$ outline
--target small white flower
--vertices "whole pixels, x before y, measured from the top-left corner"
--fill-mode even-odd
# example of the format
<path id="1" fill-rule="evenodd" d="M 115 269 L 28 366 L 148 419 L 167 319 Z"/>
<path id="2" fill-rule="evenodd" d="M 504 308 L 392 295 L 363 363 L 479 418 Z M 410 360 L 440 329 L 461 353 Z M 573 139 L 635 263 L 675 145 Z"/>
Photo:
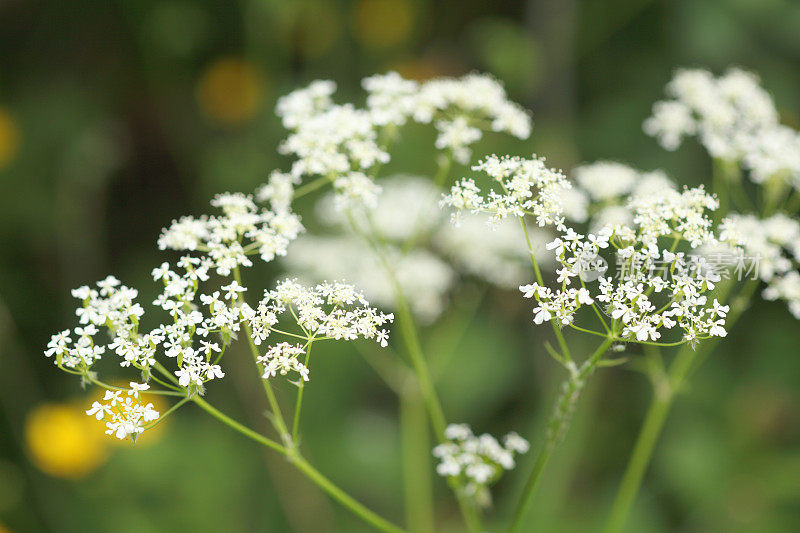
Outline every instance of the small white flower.
<path id="1" fill-rule="evenodd" d="M 484 505 L 489 503 L 488 487 L 498 479 L 504 470 L 512 470 L 515 466 L 514 458 L 516 454 L 525 454 L 529 449 L 529 443 L 515 432 L 510 433 L 503 438 L 503 446 L 492 435 L 484 434 L 476 437 L 467 424 L 449 424 L 445 430 L 445 437 L 448 441 L 436 446 L 432 453 L 439 461 L 436 467 L 437 474 L 446 477 L 458 477 L 461 486 L 467 495 L 475 499 L 476 503 Z"/>

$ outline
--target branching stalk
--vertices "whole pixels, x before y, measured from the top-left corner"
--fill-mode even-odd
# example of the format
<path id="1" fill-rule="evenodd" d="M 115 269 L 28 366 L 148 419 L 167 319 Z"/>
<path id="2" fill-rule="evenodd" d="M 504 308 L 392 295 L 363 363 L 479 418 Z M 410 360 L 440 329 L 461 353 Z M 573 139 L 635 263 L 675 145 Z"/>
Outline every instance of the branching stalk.
<path id="1" fill-rule="evenodd" d="M 508 532 L 513 533 L 520 531 L 544 469 L 552 454 L 567 432 L 576 406 L 586 380 L 594 371 L 599 361 L 612 343 L 613 339 L 609 338 L 599 345 L 593 354 L 579 368 L 573 367 L 570 377 L 561 384 L 561 392 L 556 402 L 551 416 L 548 422 L 546 439 L 531 473 L 528 478 L 519 502 L 516 508 Z"/>

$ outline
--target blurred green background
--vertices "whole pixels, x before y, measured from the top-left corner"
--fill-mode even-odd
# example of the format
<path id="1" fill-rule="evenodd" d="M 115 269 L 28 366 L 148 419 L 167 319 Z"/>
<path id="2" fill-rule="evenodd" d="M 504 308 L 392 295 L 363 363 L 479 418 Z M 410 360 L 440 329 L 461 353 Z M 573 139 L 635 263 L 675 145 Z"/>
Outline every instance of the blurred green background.
<path id="1" fill-rule="evenodd" d="M 676 66 L 703 66 L 718 71 L 735 64 L 758 72 L 777 102 L 784 121 L 797 127 L 800 120 L 800 4 L 786 0 L 536 0 L 515 2 L 390 0 L 280 2 L 276 0 L 60 1 L 0 1 L 0 379 L 0 532 L 362 531 L 366 528 L 295 473 L 284 460 L 243 439 L 190 405 L 134 447 L 97 439 L 101 429 L 81 413 L 97 392 L 83 391 L 41 355 L 50 334 L 73 324 L 70 289 L 112 273 L 141 290 L 145 303 L 156 293 L 149 270 L 164 259 L 154 244 L 160 229 L 180 214 L 201 214 L 217 191 L 252 191 L 272 169 L 288 167 L 275 150 L 284 133 L 272 110 L 277 97 L 313 79 L 326 78 L 339 82 L 339 100 L 362 98 L 358 83 L 363 76 L 392 69 L 414 79 L 484 70 L 503 80 L 512 98 L 534 111 L 535 129 L 530 142 L 477 147 L 476 157 L 489 150 L 539 153 L 563 168 L 600 158 L 618 159 L 644 169 L 663 168 L 681 183 L 707 182 L 711 165 L 700 149 L 690 144 L 672 155 L 641 133 L 641 124 Z M 627 531 L 800 531 L 800 371 L 798 325 L 780 304 L 758 303 L 699 373 L 673 412 Z M 529 310 L 518 294 L 466 289 L 454 297 L 452 309 L 424 339 L 429 351 L 450 356 L 438 384 L 448 418 L 497 435 L 513 429 L 539 440 L 562 371 L 540 348 L 544 332 L 530 324 Z M 374 509 L 399 522 L 403 514 L 397 401 L 353 349 L 330 348 L 314 361 L 316 379 L 306 392 L 303 446 L 319 469 Z M 594 531 L 602 524 L 651 392 L 645 377 L 625 367 L 600 372 L 584 396 L 568 439 L 548 468 L 530 519 L 529 531 Z M 237 417 L 265 431 L 264 406 L 247 358 L 233 352 L 228 361 L 229 378 L 211 388 L 209 398 Z M 488 527 L 506 515 L 534 453 L 493 490 L 497 503 Z M 443 528 L 456 511 L 444 483 L 435 481 Z M 261 266 L 250 273 L 251 285 L 266 286 L 277 270 Z M 397 164 L 417 168 L 412 152 Z"/>

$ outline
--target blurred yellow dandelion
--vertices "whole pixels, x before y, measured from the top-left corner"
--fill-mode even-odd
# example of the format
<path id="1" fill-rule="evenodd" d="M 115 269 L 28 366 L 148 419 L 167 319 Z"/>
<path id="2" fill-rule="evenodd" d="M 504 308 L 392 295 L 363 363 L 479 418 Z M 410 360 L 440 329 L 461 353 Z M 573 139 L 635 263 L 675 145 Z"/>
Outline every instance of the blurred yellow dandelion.
<path id="1" fill-rule="evenodd" d="M 365 48 L 388 48 L 402 43 L 408 39 L 413 28 L 414 18 L 414 9 L 410 0 L 361 0 L 356 7 L 354 17 L 354 32 L 356 37 Z"/>
<path id="2" fill-rule="evenodd" d="M 19 141 L 19 131 L 11 115 L 5 110 L 0 107 L 0 170 L 6 167 L 13 159 L 17 152 Z"/>
<path id="3" fill-rule="evenodd" d="M 42 471 L 52 476 L 71 479 L 81 478 L 102 464 L 107 456 L 107 450 L 103 435 L 86 415 L 79 406 L 71 404 L 45 403 L 34 408 L 27 416 L 25 427 L 25 437 L 27 449 L 33 463 Z"/>
<path id="4" fill-rule="evenodd" d="M 200 107 L 205 116 L 213 120 L 228 125 L 238 125 L 252 118 L 259 109 L 264 97 L 265 89 L 265 83 L 263 74 L 258 68 L 242 59 L 233 57 L 219 59 L 207 67 L 199 82 L 197 90 L 197 96 Z"/>

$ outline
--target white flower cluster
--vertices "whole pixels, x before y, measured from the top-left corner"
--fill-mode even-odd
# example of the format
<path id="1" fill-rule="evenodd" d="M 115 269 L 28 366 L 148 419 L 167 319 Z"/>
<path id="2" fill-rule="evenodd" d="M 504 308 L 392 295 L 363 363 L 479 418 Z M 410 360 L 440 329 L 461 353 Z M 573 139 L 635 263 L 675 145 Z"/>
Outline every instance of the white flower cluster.
<path id="1" fill-rule="evenodd" d="M 725 336 L 724 322 L 728 307 L 720 305 L 716 299 L 710 301 L 704 293 L 713 288 L 720 277 L 700 256 L 690 256 L 674 250 L 679 243 L 686 242 L 692 249 L 718 242 L 711 230 L 712 223 L 705 213 L 706 209 L 716 209 L 716 201 L 700 187 L 679 192 L 669 190 L 663 196 L 643 196 L 632 198 L 628 207 L 633 211 L 633 226 L 604 226 L 597 234 L 580 235 L 570 228 L 559 238 L 548 245 L 561 267 L 557 270 L 559 289 L 554 290 L 536 283 L 520 286 L 525 298 L 535 298 L 534 322 L 538 324 L 556 319 L 561 325 L 573 325 L 577 311 L 584 306 L 598 305 L 612 322 L 611 330 L 621 339 L 642 342 L 654 342 L 660 339 L 663 331 L 678 327 L 683 331 L 682 342 L 692 342 L 710 336 Z M 616 250 L 617 271 L 613 276 L 607 276 L 608 264 L 603 256 L 605 250 Z M 659 242 L 661 238 L 672 238 L 672 248 L 662 248 Z M 589 284 L 596 280 L 598 284 L 592 291 Z"/>
<path id="2" fill-rule="evenodd" d="M 638 230 L 637 240 L 650 247 L 656 246 L 659 237 L 679 235 L 681 239 L 688 241 L 692 248 L 696 248 L 705 243 L 716 240 L 712 231 L 712 220 L 706 215 L 705 210 L 715 211 L 719 206 L 719 202 L 714 196 L 707 193 L 702 185 L 695 188 L 685 188 L 680 192 L 670 189 L 663 190 L 658 195 L 640 195 L 632 197 L 628 206 L 634 213 L 633 222 Z"/>
<path id="3" fill-rule="evenodd" d="M 74 346 L 70 346 L 70 331 L 66 330 L 53 336 L 45 354 L 47 356 L 55 355 L 55 364 L 71 369 L 88 370 L 97 359 L 98 361 L 108 348 L 116 352 L 122 359 L 120 364 L 125 367 L 133 364 L 140 368 L 147 368 L 152 364 L 155 344 L 160 341 L 158 335 L 138 336 L 138 323 L 144 311 L 140 305 L 133 302 L 138 293 L 135 289 L 122 286 L 120 280 L 110 276 L 96 284 L 99 290 L 84 286 L 72 291 L 73 296 L 81 300 L 84 305 L 75 311 L 83 327 L 77 327 L 73 330 L 78 339 Z M 99 346 L 94 343 L 93 336 L 99 332 L 98 327 L 107 327 L 115 339 L 109 346 Z"/>
<path id="4" fill-rule="evenodd" d="M 433 455 L 440 461 L 436 468 L 438 474 L 445 477 L 456 478 L 465 495 L 474 498 L 476 502 L 485 506 L 491 502 L 488 487 L 498 480 L 504 470 L 512 470 L 515 466 L 515 454 L 525 454 L 529 449 L 529 443 L 515 432 L 510 433 L 504 437 L 502 446 L 493 436 L 486 434 L 475 436 L 467 424 L 450 424 L 445 431 L 447 442 L 437 445 L 433 450 Z"/>
<path id="5" fill-rule="evenodd" d="M 113 334 L 125 339 L 133 337 L 138 339 L 129 349 L 116 343 L 111 347 L 124 357 L 122 363 L 125 366 L 141 361 L 146 366 L 152 355 L 149 345 L 152 341 L 148 338 L 139 340 L 136 332 L 139 320 L 144 313 L 142 307 L 134 301 L 138 294 L 136 290 L 123 286 L 117 278 L 110 276 L 97 283 L 98 290 L 84 286 L 72 291 L 72 295 L 82 301 L 83 305 L 75 311 L 82 326 L 53 335 L 44 354 L 48 357 L 54 356 L 54 363 L 60 367 L 76 370 L 88 370 L 106 352 L 106 346 L 96 345 L 93 338 L 99 331 L 96 326 L 107 327 Z M 73 344 L 71 336 L 73 332 L 78 339 Z"/>
<path id="6" fill-rule="evenodd" d="M 176 221 L 163 231 L 158 240 L 159 249 L 167 249 L 205 252 L 212 259 L 217 273 L 227 277 L 236 266 L 252 266 L 249 256 L 258 253 L 264 261 L 271 261 L 276 256 L 285 255 L 287 246 L 303 229 L 298 217 L 287 209 L 280 211 L 272 211 L 258 208 L 250 195 L 238 193 L 225 193 L 215 197 L 211 204 L 224 212 L 221 216 L 183 217 Z"/>
<path id="7" fill-rule="evenodd" d="M 352 171 L 362 172 L 376 164 L 389 162 L 389 155 L 377 145 L 377 132 L 369 112 L 365 110 L 357 109 L 350 104 L 334 105 L 318 110 L 310 116 L 302 119 L 279 148 L 280 153 L 287 155 L 293 155 L 298 158 L 292 165 L 291 173 L 296 176 L 329 176 L 340 177 Z"/>
<path id="8" fill-rule="evenodd" d="M 362 294 L 350 285 L 337 282 L 319 284 L 312 288 L 305 287 L 292 278 L 279 283 L 275 289 L 267 291 L 255 310 L 248 310 L 245 314 L 252 332 L 254 342 L 258 345 L 269 336 L 274 327 L 279 321 L 279 317 L 288 311 L 302 331 L 306 338 L 315 339 L 353 340 L 361 338 L 374 339 L 384 347 L 388 343 L 388 332 L 382 327 L 393 320 L 393 315 L 382 313 L 371 307 Z M 279 350 L 281 356 L 284 360 L 291 355 L 292 350 L 285 347 Z M 267 359 L 273 357 L 268 354 Z"/>
<path id="9" fill-rule="evenodd" d="M 287 185 L 305 176 L 329 177 L 339 197 L 339 206 L 344 207 L 363 204 L 372 205 L 380 191 L 369 175 L 372 168 L 389 160 L 381 135 L 403 125 L 410 119 L 423 123 L 433 123 L 439 134 L 435 144 L 438 149 L 450 151 L 458 162 L 466 164 L 470 156 L 470 146 L 482 138 L 483 130 L 508 133 L 523 139 L 530 135 L 531 119 L 521 107 L 509 101 L 503 87 L 494 79 L 486 75 L 472 74 L 457 79 L 445 78 L 420 83 L 404 79 L 395 72 L 364 78 L 361 84 L 368 94 L 365 109 L 359 109 L 350 104 L 338 105 L 330 99 L 337 86 L 332 81 L 317 81 L 280 99 L 275 110 L 291 133 L 279 148 L 281 153 L 298 157 L 290 171 L 291 179 L 279 174 L 271 177 L 268 186 L 260 190 L 259 198 L 283 206 L 288 195 Z"/>
<path id="10" fill-rule="evenodd" d="M 460 212 L 485 213 L 491 214 L 493 222 L 510 216 L 519 217 L 530 215 L 535 218 L 539 226 L 555 225 L 559 228 L 563 227 L 562 190 L 572 187 L 560 171 L 547 168 L 543 158 L 526 159 L 508 156 L 499 157 L 494 155 L 486 158 L 473 167 L 473 170 L 485 172 L 502 190 L 491 189 L 484 194 L 473 179 L 463 179 L 451 187 L 449 194 L 443 197 L 440 205 L 452 207 L 456 212 L 452 215 L 457 222 Z"/>
<path id="11" fill-rule="evenodd" d="M 442 78 L 420 83 L 404 79 L 394 71 L 384 75 L 375 75 L 362 81 L 362 85 L 368 93 L 367 106 L 377 125 L 403 125 L 409 117 L 418 122 L 433 123 L 439 133 L 435 146 L 441 150 L 450 150 L 456 160 L 463 164 L 468 162 L 471 154 L 469 146 L 482 139 L 482 129 L 507 133 L 524 140 L 530 135 L 531 123 L 529 115 L 517 104 L 510 102 L 502 85 L 487 75 L 473 73 L 459 78 Z"/>
<path id="12" fill-rule="evenodd" d="M 300 177 L 287 173 L 281 172 L 276 170 L 270 173 L 267 183 L 259 187 L 256 192 L 256 200 L 260 202 L 269 202 L 271 209 L 277 213 L 284 213 L 290 211 L 291 205 L 294 195 L 294 189 L 301 181 Z"/>
<path id="13" fill-rule="evenodd" d="M 224 377 L 224 373 L 217 363 L 230 339 L 234 338 L 239 331 L 245 308 L 238 305 L 239 293 L 246 291 L 235 280 L 220 289 L 225 292 L 221 298 L 219 290 L 208 294 L 199 294 L 199 282 L 209 280 L 208 272 L 212 263 L 206 258 L 201 259 L 185 256 L 178 263 L 185 273 L 179 273 L 172 270 L 167 262 L 151 272 L 155 281 L 162 280 L 165 289 L 153 303 L 169 313 L 173 320 L 173 324 L 162 324 L 156 330 L 166 357 L 175 358 L 178 370 L 174 372 L 181 386 L 193 392 L 203 393 L 206 381 Z M 223 345 L 205 340 L 211 335 L 218 335 L 223 341 Z M 208 310 L 208 315 L 204 315 L 196 303 L 197 298 Z M 195 337 L 199 337 L 199 346 L 195 346 Z"/>
<path id="14" fill-rule="evenodd" d="M 103 403 L 95 401 L 86 414 L 94 417 L 98 420 L 105 420 L 107 429 L 105 433 L 120 439 L 130 438 L 135 441 L 136 437 L 144 431 L 144 426 L 149 422 L 157 420 L 159 416 L 159 412 L 155 410 L 152 403 L 145 404 L 139 401 L 139 392 L 148 390 L 150 385 L 131 382 L 127 395 L 123 397 L 121 390 L 107 390 L 103 398 Z"/>
<path id="15" fill-rule="evenodd" d="M 506 132 L 520 139 L 528 138 L 531 131 L 531 121 L 529 115 L 518 105 L 509 101 L 503 87 L 491 77 L 481 74 L 471 74 L 454 80 L 449 78 L 432 80 L 421 85 L 413 114 L 415 121 L 427 123 L 432 121 L 440 134 L 436 142 L 437 148 L 452 150 L 456 160 L 464 164 L 468 162 L 471 154 L 468 147 L 482 137 L 479 121 L 487 121 L 489 130 L 497 132 Z"/>
<path id="16" fill-rule="evenodd" d="M 666 90 L 672 100 L 657 102 L 653 107 L 653 115 L 643 123 L 645 132 L 656 137 L 664 148 L 675 151 L 684 137 L 696 135 L 711 155 L 720 160 L 740 162 L 749 170 L 751 179 L 759 184 L 777 175 L 797 181 L 800 176 L 800 135 L 792 129 L 781 124 L 772 98 L 760 85 L 756 75 L 737 69 L 731 69 L 722 76 L 716 78 L 707 70 L 692 69 L 677 71 Z"/>
<path id="17" fill-rule="evenodd" d="M 306 120 L 323 111 L 333 106 L 332 96 L 335 92 L 337 87 L 333 81 L 325 80 L 316 80 L 303 89 L 298 89 L 279 99 L 276 106 L 276 114 L 282 118 L 283 126 L 288 129 L 296 129 Z"/>
<path id="18" fill-rule="evenodd" d="M 163 231 L 159 241 L 160 247 L 204 252 L 201 257 L 183 256 L 174 269 L 167 261 L 152 271 L 153 280 L 163 282 L 163 290 L 152 303 L 167 313 L 171 319 L 146 332 L 139 331 L 144 309 L 135 300 L 138 293 L 112 276 L 96 283 L 96 288 L 84 286 L 74 290 L 72 294 L 83 303 L 76 312 L 80 326 L 53 335 L 44 355 L 54 358 L 56 366 L 102 386 L 91 368 L 106 353 L 116 353 L 121 367 L 132 367 L 141 371 L 145 385 L 132 385 L 134 400 L 156 371 L 166 374 L 189 397 L 204 393 L 207 381 L 225 377 L 220 361 L 227 347 L 238 335 L 244 322 L 252 331 L 257 345 L 270 334 L 284 312 L 290 310 L 309 342 L 311 336 L 329 339 L 375 338 L 385 347 L 389 333 L 381 327 L 393 318 L 373 310 L 353 287 L 339 283 L 321 284 L 309 290 L 290 281 L 283 282 L 253 309 L 241 297 L 248 290 L 236 279 L 201 293 L 201 284 L 209 281 L 213 270 L 224 277 L 241 266 L 251 266 L 247 254 L 260 253 L 265 260 L 284 254 L 289 240 L 295 237 L 301 228 L 297 217 L 288 211 L 259 211 L 249 196 L 238 194 L 222 194 L 211 203 L 222 210 L 222 216 L 182 219 Z M 118 436 L 136 436 L 153 415 L 152 407 L 121 398 L 117 390 L 106 395 L 107 404 L 94 404 L 90 414 L 100 417 L 112 416 L 108 426 Z M 295 370 L 307 380 L 307 369 L 296 361 L 295 349 L 283 343 L 269 350 L 262 360 L 267 375 Z M 170 371 L 155 359 L 158 352 L 176 362 Z M 99 344 L 95 338 L 100 328 L 107 328 L 110 339 Z M 299 336 L 277 330 L 278 335 Z"/>
<path id="19" fill-rule="evenodd" d="M 384 243 L 384 251 L 415 317 L 423 323 L 431 323 L 443 312 L 448 300 L 448 295 L 458 280 L 457 273 L 472 275 L 504 288 L 516 287 L 530 276 L 530 260 L 527 250 L 519 245 L 522 233 L 517 221 L 506 220 L 489 227 L 486 215 L 465 215 L 458 229 L 446 223 L 446 216 L 436 205 L 443 191 L 426 178 L 407 176 L 395 176 L 380 180 L 383 190 L 374 209 L 354 210 L 348 218 L 335 208 L 335 199 L 329 194 L 316 203 L 318 216 L 325 225 L 340 230 L 335 234 L 302 236 L 291 245 L 290 252 L 282 262 L 292 271 L 309 280 L 346 279 L 355 283 L 367 296 L 370 301 L 382 308 L 393 309 L 395 304 L 391 278 L 368 245 L 351 232 L 350 220 L 364 233 L 375 232 L 377 238 Z M 541 230 L 530 229 L 533 242 L 542 248 L 552 238 Z"/>
<path id="20" fill-rule="evenodd" d="M 389 125 L 400 126 L 405 124 L 409 116 L 413 115 L 418 105 L 420 86 L 418 82 L 402 78 L 397 72 L 392 71 L 382 75 L 378 74 L 363 79 L 361 85 L 368 94 L 366 104 L 374 123 L 378 126 L 385 126 Z"/>
<path id="21" fill-rule="evenodd" d="M 257 358 L 257 361 L 263 365 L 264 370 L 263 379 L 268 379 L 274 377 L 278 374 L 285 375 L 291 371 L 297 372 L 303 381 L 309 381 L 309 370 L 305 364 L 298 359 L 307 353 L 303 346 L 298 344 L 293 345 L 287 342 L 282 342 L 271 347 L 265 354 Z"/>
<path id="22" fill-rule="evenodd" d="M 743 242 L 744 251 L 754 260 L 755 273 L 768 285 L 763 292 L 764 298 L 770 300 L 785 300 L 793 317 L 800 319 L 800 273 L 797 268 L 800 263 L 800 223 L 787 215 L 780 213 L 764 219 L 760 219 L 752 215 L 732 215 L 725 228 L 737 239 Z"/>
<path id="23" fill-rule="evenodd" d="M 562 201 L 565 217 L 573 222 L 582 223 L 591 217 L 591 229 L 597 230 L 606 225 L 628 225 L 633 223 L 633 214 L 627 205 L 631 198 L 654 196 L 665 194 L 676 187 L 663 171 L 642 172 L 622 163 L 610 161 L 599 161 L 594 163 L 578 166 L 571 172 L 577 186 L 562 191 Z"/>
<path id="24" fill-rule="evenodd" d="M 48 357 L 54 355 L 58 366 L 88 372 L 93 362 L 108 350 L 120 357 L 120 366 L 138 368 L 148 379 L 156 362 L 156 351 L 160 346 L 166 356 L 176 359 L 178 368 L 175 374 L 181 386 L 201 392 L 206 381 L 224 376 L 220 366 L 210 361 L 211 355 L 222 351 L 218 344 L 201 340 L 200 347 L 193 347 L 194 336 L 206 338 L 211 333 L 217 333 L 228 339 L 237 332 L 242 317 L 239 307 L 230 307 L 220 300 L 218 290 L 211 295 L 200 295 L 200 300 L 210 308 L 210 316 L 204 316 L 195 305 L 199 282 L 207 280 L 212 260 L 187 257 L 180 259 L 179 266 L 185 270 L 183 274 L 175 273 L 166 262 L 152 271 L 154 279 L 164 281 L 164 290 L 153 303 L 168 312 L 173 319 L 172 323 L 162 324 L 145 334 L 139 333 L 139 322 L 144 312 L 140 305 L 132 302 L 138 291 L 124 286 L 112 275 L 98 283 L 99 290 L 82 287 L 72 292 L 84 305 L 75 311 L 84 327 L 74 328 L 79 341 L 70 347 L 69 330 L 54 335 L 45 353 Z M 112 338 L 108 344 L 97 346 L 91 337 L 98 332 L 97 327 L 107 327 Z M 227 290 L 226 298 L 234 300 L 241 289 L 235 281 L 223 288 Z"/>

